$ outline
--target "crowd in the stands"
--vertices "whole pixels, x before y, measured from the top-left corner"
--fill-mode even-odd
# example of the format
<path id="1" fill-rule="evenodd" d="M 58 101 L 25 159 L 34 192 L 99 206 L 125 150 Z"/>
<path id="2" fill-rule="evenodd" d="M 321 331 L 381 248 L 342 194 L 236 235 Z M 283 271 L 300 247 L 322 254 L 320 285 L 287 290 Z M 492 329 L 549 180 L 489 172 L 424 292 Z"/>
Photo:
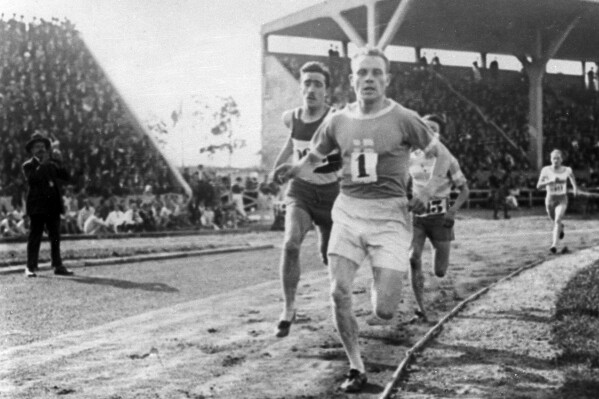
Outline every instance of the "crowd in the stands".
<path id="1" fill-rule="evenodd" d="M 136 194 L 149 190 L 159 194 L 174 191 L 166 164 L 157 151 L 153 149 L 148 138 L 135 129 L 122 101 L 85 45 L 74 25 L 68 20 L 48 20 L 34 18 L 28 23 L 14 14 L 10 19 L 2 15 L 0 23 L 0 195 L 22 196 L 25 188 L 21 168 L 26 156 L 24 145 L 34 132 L 38 131 L 50 139 L 62 152 L 65 165 L 70 174 L 75 192 L 84 190 L 90 195 L 104 196 Z"/>
<path id="2" fill-rule="evenodd" d="M 265 175 L 260 183 L 258 172 L 253 172 L 243 178 L 239 176 L 233 179 L 227 174 L 218 174 L 200 165 L 192 171 L 187 167 L 182 174 L 194 192 L 191 200 L 183 195 L 175 193 L 157 194 L 146 193 L 138 195 L 116 196 L 90 196 L 85 189 L 75 192 L 72 186 L 67 186 L 63 196 L 65 211 L 62 217 L 61 229 L 64 234 L 110 235 L 124 233 L 136 233 L 181 230 L 211 229 L 215 230 L 235 228 L 251 224 L 253 215 L 272 211 L 273 203 L 280 193 L 280 187 L 266 179 Z M 16 237 L 25 235 L 28 228 L 28 220 L 20 203 L 16 202 L 12 204 L 0 204 L 0 237 Z"/>

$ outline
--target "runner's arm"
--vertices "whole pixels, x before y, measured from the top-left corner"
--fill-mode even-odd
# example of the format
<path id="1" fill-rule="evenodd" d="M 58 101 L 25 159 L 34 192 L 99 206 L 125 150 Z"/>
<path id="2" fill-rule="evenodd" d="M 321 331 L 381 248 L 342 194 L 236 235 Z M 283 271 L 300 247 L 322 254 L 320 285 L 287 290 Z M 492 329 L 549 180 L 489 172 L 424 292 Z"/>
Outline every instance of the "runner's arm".
<path id="1" fill-rule="evenodd" d="M 539 181 L 537 184 L 537 189 L 540 189 L 545 187 L 555 182 L 553 181 L 555 180 L 546 180 L 544 181 Z"/>
<path id="2" fill-rule="evenodd" d="M 293 142 L 291 136 L 287 139 L 287 140 L 285 144 L 280 151 L 274 163 L 273 170 L 275 170 L 282 164 L 289 159 L 293 152 Z"/>
<path id="3" fill-rule="evenodd" d="M 311 151 L 297 163 L 293 164 L 286 163 L 279 166 L 275 171 L 275 176 L 284 182 L 295 177 L 301 169 L 306 168 L 310 170 L 314 169 L 318 166 L 322 164 L 323 158 Z"/>
<path id="4" fill-rule="evenodd" d="M 275 160 L 271 174 L 271 179 L 277 183 L 281 183 L 279 175 L 278 168 L 286 161 L 290 158 L 293 153 L 293 142 L 290 134 L 285 144 L 281 149 Z M 291 130 L 292 128 L 292 123 L 293 111 L 290 110 L 285 112 L 282 117 L 283 122 L 286 127 Z"/>
<path id="5" fill-rule="evenodd" d="M 434 156 L 435 160 L 430 179 L 428 181 L 421 192 L 425 197 L 426 201 L 423 202 L 427 203 L 430 198 L 446 180 L 447 173 L 449 169 L 452 156 L 448 149 L 440 141 L 436 140 L 429 147 L 425 149 L 425 153 Z"/>
<path id="6" fill-rule="evenodd" d="M 539 189 L 543 188 L 552 183 L 554 183 L 555 179 L 550 179 L 542 169 L 537 185 L 537 189 Z"/>
<path id="7" fill-rule="evenodd" d="M 464 183 L 456 187 L 459 192 L 458 196 L 454 202 L 454 204 L 448 209 L 448 213 L 453 220 L 457 212 L 463 205 L 468 199 L 470 193 L 468 185 L 464 181 Z"/>
<path id="8" fill-rule="evenodd" d="M 576 196 L 578 195 L 578 189 L 574 174 L 572 170 L 573 169 L 569 169 L 568 178 L 570 181 L 573 187 L 573 195 Z"/>

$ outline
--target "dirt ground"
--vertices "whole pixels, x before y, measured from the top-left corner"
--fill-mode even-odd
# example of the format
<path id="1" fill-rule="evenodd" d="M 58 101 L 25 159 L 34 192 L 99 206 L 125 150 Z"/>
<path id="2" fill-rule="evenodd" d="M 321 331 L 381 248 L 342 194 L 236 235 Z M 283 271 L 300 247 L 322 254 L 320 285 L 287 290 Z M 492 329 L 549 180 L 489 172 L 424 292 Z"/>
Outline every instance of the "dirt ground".
<path id="1" fill-rule="evenodd" d="M 304 271 L 298 295 L 298 318 L 289 337 L 279 340 L 272 335 L 281 307 L 277 270 L 281 233 L 248 236 L 248 242 L 276 244 L 278 248 L 250 255 L 234 254 L 195 259 L 192 272 L 189 260 L 172 260 L 168 268 L 160 262 L 76 269 L 77 275 L 94 284 L 73 284 L 74 279 L 45 276 L 32 284 L 20 274 L 0 275 L 1 298 L 3 305 L 2 348 L 0 352 L 0 398 L 24 399 L 65 397 L 114 399 L 145 398 L 378 398 L 406 352 L 432 325 L 408 324 L 414 304 L 407 280 L 404 285 L 405 299 L 399 308 L 396 321 L 374 325 L 369 301 L 371 274 L 367 265 L 362 266 L 354 288 L 354 307 L 361 330 L 361 343 L 370 381 L 364 393 L 349 396 L 336 390 L 348 365 L 331 321 L 326 269 L 318 265 L 314 234 L 310 234 L 303 248 Z M 449 275 L 440 280 L 428 274 L 426 286 L 426 303 L 434 322 L 467 296 L 519 268 L 544 259 L 548 261 L 484 296 L 448 325 L 443 333 L 423 352 L 401 386 L 401 397 L 424 398 L 459 397 L 544 397 L 541 393 L 559 393 L 560 370 L 532 378 L 546 368 L 551 346 L 544 330 L 535 335 L 534 328 L 546 328 L 525 321 L 547 322 L 559 284 L 540 277 L 556 274 L 533 272 L 544 267 L 555 271 L 564 265 L 563 280 L 586 260 L 599 257 L 591 248 L 599 246 L 598 219 L 572 218 L 566 223 L 566 242 L 571 255 L 549 256 L 550 222 L 540 213 L 516 213 L 511 220 L 489 220 L 488 213 L 465 212 L 458 221 Z M 541 387 L 514 396 L 515 374 L 527 376 Z M 61 319 L 66 327 L 41 334 L 45 326 L 34 318 Z M 486 384 L 481 388 L 480 366 L 492 364 L 503 372 L 485 374 Z M 501 334 L 489 335 L 493 330 L 493 317 L 507 319 Z M 148 283 L 160 283 L 169 289 L 148 289 Z M 477 353 L 474 348 L 489 342 L 495 345 Z M 40 298 L 50 298 L 51 307 L 40 304 Z M 518 355 L 504 363 L 510 350 Z M 520 320 L 512 316 L 533 312 Z M 199 289 L 193 276 L 206 285 Z"/>
<path id="2" fill-rule="evenodd" d="M 557 295 L 576 272 L 596 262 L 599 257 L 599 247 L 595 247 L 553 258 L 493 287 L 483 297 L 467 306 L 419 356 L 403 387 L 402 398 L 444 397 L 475 398 L 530 398 L 549 399 L 566 398 L 589 399 L 599 397 L 599 371 L 584 365 L 577 366 L 595 374 L 594 389 L 587 379 L 581 379 L 576 387 L 572 382 L 572 365 L 559 361 L 561 352 L 554 344 L 551 328 Z"/>

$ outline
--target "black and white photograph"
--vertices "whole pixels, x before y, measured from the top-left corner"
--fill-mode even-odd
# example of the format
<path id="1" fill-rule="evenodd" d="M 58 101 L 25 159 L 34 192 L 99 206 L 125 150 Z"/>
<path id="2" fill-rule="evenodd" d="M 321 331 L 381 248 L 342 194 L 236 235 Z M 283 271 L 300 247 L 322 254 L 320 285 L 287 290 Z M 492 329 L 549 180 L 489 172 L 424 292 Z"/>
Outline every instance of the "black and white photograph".
<path id="1" fill-rule="evenodd" d="M 599 0 L 0 0 L 0 399 L 599 399 Z"/>

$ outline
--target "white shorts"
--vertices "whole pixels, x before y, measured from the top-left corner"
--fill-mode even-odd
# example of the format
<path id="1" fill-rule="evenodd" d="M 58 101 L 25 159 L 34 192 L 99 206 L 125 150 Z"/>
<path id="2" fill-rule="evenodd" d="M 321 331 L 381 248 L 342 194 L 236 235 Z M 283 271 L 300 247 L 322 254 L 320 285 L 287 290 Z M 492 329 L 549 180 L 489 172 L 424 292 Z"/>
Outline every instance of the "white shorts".
<path id="1" fill-rule="evenodd" d="M 344 194 L 340 194 L 335 202 L 332 212 L 333 224 L 328 250 L 328 255 L 335 255 L 347 258 L 359 265 L 368 257 L 372 266 L 391 269 L 405 272 L 409 271 L 409 249 L 411 241 L 411 227 L 407 208 L 408 200 L 404 198 L 364 199 L 350 197 Z"/>

